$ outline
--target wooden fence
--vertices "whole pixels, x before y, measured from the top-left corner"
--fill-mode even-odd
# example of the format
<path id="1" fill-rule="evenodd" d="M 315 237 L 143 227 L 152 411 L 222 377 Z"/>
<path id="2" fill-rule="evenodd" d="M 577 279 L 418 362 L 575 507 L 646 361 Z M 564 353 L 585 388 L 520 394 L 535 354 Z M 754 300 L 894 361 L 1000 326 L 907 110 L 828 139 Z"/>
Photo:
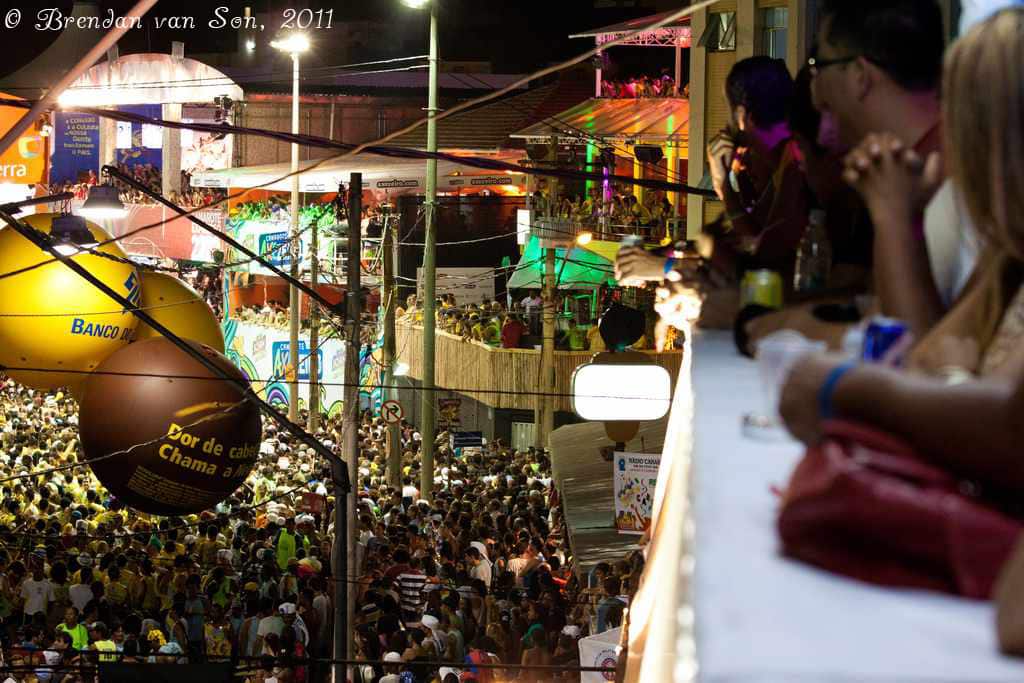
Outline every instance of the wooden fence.
<path id="1" fill-rule="evenodd" d="M 438 329 L 435 344 L 435 384 L 469 397 L 493 408 L 504 409 L 532 410 L 536 407 L 541 351 L 532 349 L 497 349 L 478 342 L 467 341 Z M 556 411 L 572 412 L 571 391 L 571 376 L 577 367 L 589 361 L 594 355 L 590 352 L 575 352 L 555 351 Z M 396 350 L 399 360 L 409 366 L 409 376 L 421 380 L 423 363 L 422 330 L 421 326 L 400 322 L 397 325 Z M 681 363 L 681 350 L 662 353 L 648 352 L 653 361 L 670 372 L 674 389 Z"/>

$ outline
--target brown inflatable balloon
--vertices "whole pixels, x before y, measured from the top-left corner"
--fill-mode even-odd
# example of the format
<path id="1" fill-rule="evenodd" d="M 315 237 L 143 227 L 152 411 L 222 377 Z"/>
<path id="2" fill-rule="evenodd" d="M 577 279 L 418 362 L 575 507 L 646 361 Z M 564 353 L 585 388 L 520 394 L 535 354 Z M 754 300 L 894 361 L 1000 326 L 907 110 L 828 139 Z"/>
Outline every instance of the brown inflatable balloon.
<path id="1" fill-rule="evenodd" d="M 251 403 L 242 401 L 243 393 L 228 382 L 218 379 L 200 363 L 162 337 L 129 344 L 104 360 L 86 380 L 79 427 L 84 455 L 89 460 L 120 451 L 130 451 L 90 464 L 99 481 L 117 498 L 136 510 L 159 515 L 183 515 L 207 510 L 232 494 L 249 474 L 258 457 L 261 435 L 260 411 Z M 233 377 L 246 381 L 243 375 L 229 360 L 209 347 L 193 342 L 188 342 Z"/>

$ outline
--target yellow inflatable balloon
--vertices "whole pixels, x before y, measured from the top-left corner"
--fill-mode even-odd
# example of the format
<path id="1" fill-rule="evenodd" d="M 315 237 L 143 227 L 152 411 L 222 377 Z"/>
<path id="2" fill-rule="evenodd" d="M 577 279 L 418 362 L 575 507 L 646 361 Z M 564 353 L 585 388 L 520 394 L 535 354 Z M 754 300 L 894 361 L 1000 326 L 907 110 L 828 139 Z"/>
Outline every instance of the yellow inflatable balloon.
<path id="1" fill-rule="evenodd" d="M 142 288 L 141 307 L 151 316 L 178 336 L 205 344 L 222 354 L 225 352 L 224 335 L 213 311 L 197 292 L 180 280 L 164 273 L 143 271 L 141 275 Z M 162 336 L 146 323 L 140 323 L 136 332 L 136 341 Z"/>
<path id="2" fill-rule="evenodd" d="M 84 378 L 81 373 L 63 373 L 58 370 L 91 371 L 112 353 L 129 343 L 134 337 L 137 319 L 120 305 L 63 264 L 55 262 L 8 277 L 4 275 L 51 259 L 50 255 L 32 244 L 8 225 L 0 229 L 0 365 L 10 368 L 38 368 L 57 371 L 7 371 L 11 378 L 24 385 L 41 390 L 80 384 Z M 134 266 L 83 252 L 72 258 L 108 286 L 132 301 L 137 301 L 140 295 L 139 276 Z M 56 214 L 35 214 L 23 220 L 40 232 L 49 233 Z M 85 222 L 97 242 L 104 242 L 112 237 L 96 224 Z M 96 248 L 100 252 L 123 258 L 125 254 L 115 243 Z"/>

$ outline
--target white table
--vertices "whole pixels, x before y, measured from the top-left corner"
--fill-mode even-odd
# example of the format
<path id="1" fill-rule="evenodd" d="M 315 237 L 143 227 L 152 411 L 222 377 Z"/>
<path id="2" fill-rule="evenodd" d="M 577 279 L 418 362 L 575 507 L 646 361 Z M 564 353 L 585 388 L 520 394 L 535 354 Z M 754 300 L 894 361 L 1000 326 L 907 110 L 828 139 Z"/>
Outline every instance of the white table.
<path id="1" fill-rule="evenodd" d="M 755 364 L 738 356 L 729 334 L 703 333 L 696 337 L 693 370 L 695 398 L 694 497 L 697 547 L 693 589 L 699 678 L 703 683 L 987 683 L 1024 681 L 1024 660 L 1005 659 L 996 652 L 993 606 L 932 593 L 878 588 L 824 572 L 780 557 L 775 523 L 777 502 L 769 487 L 785 484 L 802 451 L 797 443 L 764 444 L 741 437 L 740 415 L 760 408 L 760 388 Z"/>

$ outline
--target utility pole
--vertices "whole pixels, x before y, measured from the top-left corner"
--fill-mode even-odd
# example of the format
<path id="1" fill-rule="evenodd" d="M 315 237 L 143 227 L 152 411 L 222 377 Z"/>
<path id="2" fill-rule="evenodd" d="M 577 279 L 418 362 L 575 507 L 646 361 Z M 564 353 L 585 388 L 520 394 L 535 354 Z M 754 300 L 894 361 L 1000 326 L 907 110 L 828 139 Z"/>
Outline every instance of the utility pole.
<path id="1" fill-rule="evenodd" d="M 299 388 L 298 381 L 300 352 L 299 347 L 300 310 L 301 304 L 300 293 L 297 287 L 289 285 L 289 363 L 291 367 L 288 379 L 289 393 L 289 419 L 296 424 L 299 419 Z M 299 263 L 301 252 L 301 243 L 299 233 L 299 146 L 294 142 L 291 146 L 291 171 L 292 175 L 291 202 L 291 274 L 293 280 L 299 279 Z M 299 52 L 295 50 L 292 54 L 293 68 L 292 118 L 292 134 L 299 134 Z"/>
<path id="2" fill-rule="evenodd" d="M 358 483 L 359 437 L 359 368 L 361 307 L 360 294 L 361 205 L 362 185 L 362 173 L 352 173 L 349 186 L 350 194 L 348 218 L 347 273 L 347 304 L 346 308 L 348 328 L 345 352 L 343 447 L 344 459 L 347 466 L 349 481 Z M 335 605 L 335 631 L 333 658 L 339 660 L 354 659 L 351 636 L 345 627 L 354 623 L 355 587 L 348 575 L 358 573 L 356 559 L 356 516 L 355 505 L 357 496 L 353 494 L 341 501 L 336 495 L 335 522 L 336 540 L 340 529 L 344 529 L 345 547 L 338 543 L 333 548 L 335 556 L 344 555 L 344 559 L 335 565 L 346 569 L 338 575 L 335 593 L 336 601 L 344 595 L 345 603 L 343 607 Z M 335 682 L 347 681 L 342 665 L 335 664 Z"/>
<path id="3" fill-rule="evenodd" d="M 545 260 L 542 299 L 542 344 L 538 382 L 535 434 L 535 448 L 547 448 L 549 435 L 553 431 L 554 415 L 554 359 L 557 282 L 555 282 L 555 271 L 556 249 L 550 245 L 543 250 Z M 549 181 L 549 199 L 547 203 L 548 220 L 555 220 L 557 215 L 558 185 L 553 177 Z M 554 168 L 558 162 L 558 144 L 557 137 L 553 137 L 549 147 L 548 161 Z"/>
<path id="4" fill-rule="evenodd" d="M 320 370 L 318 350 L 319 343 L 320 312 L 317 302 L 310 300 L 310 322 L 309 389 L 309 398 L 308 403 L 309 409 L 308 430 L 314 435 L 320 424 L 320 410 L 321 406 L 319 376 Z M 318 227 L 315 223 L 311 226 L 310 257 L 310 278 L 311 286 L 315 291 L 318 286 L 319 269 L 318 250 Z"/>
<path id="5" fill-rule="evenodd" d="M 437 160 L 434 156 L 427 159 L 425 209 L 425 242 L 423 262 L 424 289 L 423 346 L 421 453 L 421 497 L 428 502 L 433 502 L 434 468 L 434 441 L 436 437 L 435 396 L 435 330 L 436 326 L 435 309 L 436 206 Z M 435 154 L 437 150 L 438 75 L 438 2 L 430 2 L 429 82 L 427 124 L 427 151 Z"/>
<path id="6" fill-rule="evenodd" d="M 537 431 L 538 437 L 536 447 L 547 448 L 550 435 L 554 427 L 554 403 L 555 377 L 554 362 L 556 319 L 556 302 L 557 284 L 555 280 L 556 248 L 550 247 L 545 250 L 545 262 L 543 300 L 543 319 L 540 379 L 541 405 L 540 424 Z"/>
<path id="7" fill-rule="evenodd" d="M 392 388 L 395 382 L 394 369 L 396 358 L 396 345 L 395 314 L 397 303 L 397 289 L 395 279 L 395 251 L 397 247 L 392 228 L 394 223 L 389 213 L 385 217 L 385 223 L 381 245 L 383 264 L 381 298 L 384 305 L 383 354 L 384 373 L 382 394 L 385 400 L 397 398 L 398 392 Z M 401 470 L 402 448 L 399 423 L 387 425 L 387 480 L 389 486 L 401 488 Z"/>

